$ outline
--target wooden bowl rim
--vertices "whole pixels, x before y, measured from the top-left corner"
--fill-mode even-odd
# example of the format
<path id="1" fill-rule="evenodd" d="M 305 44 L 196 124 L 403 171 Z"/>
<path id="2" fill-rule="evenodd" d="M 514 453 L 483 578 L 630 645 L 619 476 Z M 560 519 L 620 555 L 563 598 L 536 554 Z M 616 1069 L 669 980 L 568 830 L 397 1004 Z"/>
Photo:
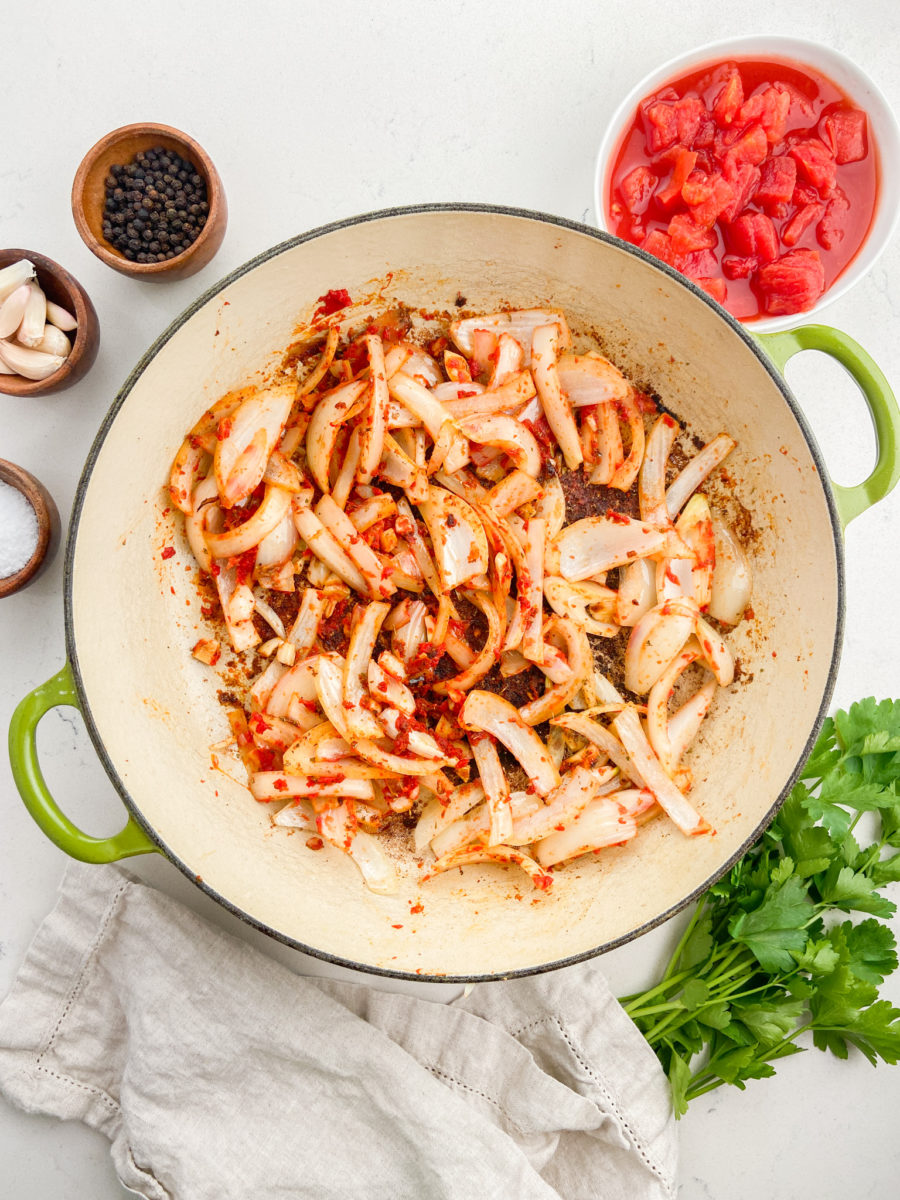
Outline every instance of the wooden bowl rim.
<path id="1" fill-rule="evenodd" d="M 17 248 L 0 248 L 0 268 L 25 258 L 35 265 L 39 284 L 41 272 L 48 274 L 61 286 L 70 300 L 77 324 L 71 350 L 62 366 L 45 380 L 29 380 L 17 375 L 0 375 L 0 393 L 16 396 L 33 396 L 56 389 L 75 369 L 82 357 L 87 353 L 91 341 L 97 337 L 98 320 L 92 303 L 82 284 L 63 266 L 47 256 L 32 250 Z"/>
<path id="2" fill-rule="evenodd" d="M 164 124 L 139 122 L 119 127 L 100 138 L 85 155 L 77 169 L 72 188 L 71 205 L 74 219 L 80 236 L 91 251 L 106 264 L 123 273 L 137 277 L 161 275 L 181 267 L 200 250 L 211 237 L 221 215 L 223 190 L 220 176 L 210 156 L 196 140 L 179 129 Z M 88 224 L 84 208 L 84 194 L 86 182 L 94 170 L 101 155 L 118 143 L 137 136 L 152 138 L 159 136 L 181 144 L 187 157 L 195 163 L 206 184 L 209 210 L 204 228 L 188 248 L 171 259 L 153 264 L 133 263 L 103 240 L 95 235 Z"/>
<path id="3" fill-rule="evenodd" d="M 29 472 L 8 460 L 0 459 L 0 481 L 16 488 L 26 499 L 35 511 L 38 524 L 38 540 L 34 553 L 20 570 L 12 575 L 0 578 L 0 599 L 22 589 L 34 576 L 42 564 L 48 552 L 53 532 L 54 519 L 58 522 L 58 511 L 52 497 L 41 482 Z"/>

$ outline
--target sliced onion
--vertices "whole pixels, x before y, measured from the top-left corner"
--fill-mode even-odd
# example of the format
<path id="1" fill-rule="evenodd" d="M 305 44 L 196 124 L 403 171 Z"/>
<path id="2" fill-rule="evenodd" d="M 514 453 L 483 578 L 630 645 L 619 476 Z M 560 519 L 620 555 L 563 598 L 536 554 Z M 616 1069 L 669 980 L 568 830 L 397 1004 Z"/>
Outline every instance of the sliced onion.
<path id="1" fill-rule="evenodd" d="M 620 410 L 629 427 L 631 442 L 628 455 L 620 465 L 616 466 L 607 486 L 626 492 L 630 489 L 641 468 L 645 454 L 645 438 L 643 416 L 634 398 L 630 389 L 620 402 Z"/>
<path id="2" fill-rule="evenodd" d="M 471 417 L 458 420 L 458 427 L 467 437 L 479 444 L 498 447 L 512 460 L 519 469 L 536 479 L 542 469 L 542 458 L 539 444 L 531 432 L 511 416 L 500 415 Z"/>
<path id="3" fill-rule="evenodd" d="M 364 595 L 370 594 L 366 581 L 356 565 L 309 507 L 294 500 L 292 506 L 293 518 L 298 532 L 305 542 L 309 550 L 331 570 L 354 589 Z"/>
<path id="4" fill-rule="evenodd" d="M 437 835 L 450 826 L 484 799 L 484 790 L 479 780 L 474 780 L 457 787 L 445 798 L 435 796 L 426 803 L 418 819 L 414 833 L 414 850 L 421 854 Z"/>
<path id="5" fill-rule="evenodd" d="M 339 329 L 335 325 L 328 329 L 322 354 L 317 364 L 302 379 L 298 388 L 298 396 L 303 396 L 312 392 L 326 375 L 333 361 L 339 342 Z M 300 375 L 300 370 L 298 366 L 298 380 Z"/>
<path id="6" fill-rule="evenodd" d="M 200 472 L 201 462 L 205 453 L 204 448 L 198 439 L 189 436 L 183 443 L 176 456 L 171 469 L 169 484 L 169 496 L 173 505 L 187 515 L 193 512 L 191 497 Z"/>
<path id="7" fill-rule="evenodd" d="M 396 502 L 390 494 L 384 493 L 372 497 L 364 501 L 347 514 L 358 532 L 364 532 L 380 521 L 389 519 L 395 516 L 398 510 Z"/>
<path id="8" fill-rule="evenodd" d="M 459 409 L 451 407 L 459 401 L 477 397 L 485 392 L 485 386 L 478 382 L 469 380 L 455 381 L 451 380 L 439 383 L 431 389 L 434 397 L 443 404 L 455 415 L 463 415 Z"/>
<path id="9" fill-rule="evenodd" d="M 500 652 L 501 634 L 500 618 L 494 605 L 484 592 L 470 591 L 466 595 L 470 601 L 482 610 L 488 622 L 488 630 L 483 647 L 465 667 L 461 673 L 449 679 L 438 681 L 433 684 L 433 690 L 439 695 L 448 695 L 453 693 L 467 691 L 487 674 L 495 663 Z M 453 658 L 449 632 L 444 643 Z"/>
<path id="10" fill-rule="evenodd" d="M 545 520 L 548 540 L 556 537 L 565 525 L 566 511 L 565 495 L 557 475 L 553 474 L 548 476 L 542 483 L 543 494 L 534 501 L 534 516 Z"/>
<path id="11" fill-rule="evenodd" d="M 479 803 L 463 815 L 441 829 L 432 839 L 431 848 L 435 856 L 439 858 L 472 843 L 487 843 L 490 835 L 491 816 L 486 803 Z"/>
<path id="12" fill-rule="evenodd" d="M 539 794 L 546 795 L 559 784 L 559 775 L 545 747 L 539 738 L 525 722 L 520 714 L 508 701 L 492 693 L 476 690 L 469 692 L 460 715 L 461 724 L 467 729 L 489 733 L 504 745 L 520 764 Z"/>
<path id="13" fill-rule="evenodd" d="M 359 533 L 351 520 L 328 495 L 323 495 L 316 506 L 316 515 L 353 562 L 365 580 L 369 592 L 374 596 L 388 597 L 396 590 L 390 579 L 385 577 L 385 569 L 373 550 Z"/>
<path id="14" fill-rule="evenodd" d="M 725 687 L 729 686 L 734 680 L 734 660 L 728 648 L 722 639 L 710 625 L 698 614 L 695 618 L 695 630 L 697 638 L 702 648 L 704 657 L 720 686 Z"/>
<path id="15" fill-rule="evenodd" d="M 598 354 L 590 353 L 586 355 L 565 354 L 558 359 L 558 369 L 560 384 L 573 407 L 589 406 L 622 401 L 631 394 L 632 389 L 625 377 L 613 364 Z"/>
<path id="16" fill-rule="evenodd" d="M 526 370 L 514 375 L 501 386 L 486 392 L 481 385 L 476 383 L 453 385 L 458 389 L 455 397 L 447 393 L 439 397 L 455 418 L 517 412 L 520 421 L 525 415 L 521 408 L 537 395 L 532 373 Z M 539 402 L 535 401 L 536 409 L 534 416 L 540 416 Z M 441 389 L 435 389 L 436 396 Z"/>
<path id="17" fill-rule="evenodd" d="M 252 683 L 249 690 L 250 707 L 256 711 L 264 712 L 274 689 L 277 684 L 287 671 L 286 667 L 274 658 Z"/>
<path id="18" fill-rule="evenodd" d="M 230 507 L 246 498 L 260 483 L 272 452 L 278 444 L 292 407 L 296 392 L 295 384 L 291 383 L 271 386 L 243 400 L 233 414 L 220 422 L 214 454 L 214 468 L 221 502 L 226 507 Z M 246 453 L 252 445 L 256 448 L 249 458 Z"/>
<path id="19" fill-rule="evenodd" d="M 641 517 L 646 523 L 662 528 L 669 524 L 666 502 L 665 479 L 669 455 L 679 430 L 676 421 L 664 412 L 656 422 L 647 441 L 643 464 L 640 471 L 639 498 Z"/>
<path id="20" fill-rule="evenodd" d="M 695 738 L 715 696 L 718 686 L 714 677 L 709 675 L 699 690 L 674 713 L 668 719 L 668 735 L 673 757 L 677 763 Z"/>
<path id="21" fill-rule="evenodd" d="M 520 372 L 524 361 L 524 350 L 522 344 L 508 332 L 502 331 L 498 335 L 496 356 L 492 368 L 488 384 L 488 389 L 495 389 L 503 385 Z"/>
<path id="22" fill-rule="evenodd" d="M 369 359 L 372 394 L 363 418 L 359 462 L 356 475 L 360 483 L 369 483 L 376 471 L 382 456 L 387 425 L 387 410 L 389 399 L 388 384 L 385 372 L 384 350 L 381 338 L 377 333 L 366 333 L 365 338 Z M 408 369 L 411 360 L 405 364 Z"/>
<path id="23" fill-rule="evenodd" d="M 535 849 L 535 858 L 542 867 L 548 868 L 560 863 L 603 848 L 623 843 L 636 836 L 637 826 L 634 817 L 626 812 L 609 796 L 589 803 L 581 812 L 574 817 L 564 830 L 552 833 L 538 843 Z"/>
<path id="24" fill-rule="evenodd" d="M 548 637 L 558 633 L 565 643 L 567 660 L 571 674 L 569 679 L 555 685 L 541 696 L 525 704 L 520 710 L 521 719 L 529 726 L 540 724 L 561 712 L 583 686 L 585 680 L 593 669 L 593 660 L 586 633 L 566 617 L 553 616 L 546 624 L 545 633 Z"/>
<path id="25" fill-rule="evenodd" d="M 387 858 L 378 839 L 372 835 L 358 828 L 348 812 L 346 806 L 342 805 L 337 808 L 321 813 L 317 819 L 317 826 L 322 837 L 330 843 L 349 855 L 359 869 L 369 889 L 378 894 L 392 894 L 398 890 L 398 883 L 395 870 Z"/>
<path id="26" fill-rule="evenodd" d="M 274 609 L 260 596 L 255 596 L 254 601 L 254 609 L 269 625 L 279 639 L 284 640 L 286 635 L 284 625 L 280 617 Z"/>
<path id="27" fill-rule="evenodd" d="M 532 337 L 532 359 L 534 380 L 545 417 L 559 445 L 569 469 L 573 470 L 584 462 L 578 431 L 571 407 L 561 389 L 557 368 L 558 329 L 556 325 L 542 325 L 535 328 Z"/>
<path id="28" fill-rule="evenodd" d="M 512 817 L 508 785 L 492 737 L 484 735 L 469 737 L 469 740 L 484 791 L 487 808 L 490 815 L 490 844 L 504 843 L 512 831 Z"/>
<path id="29" fill-rule="evenodd" d="M 448 380 L 455 382 L 471 382 L 471 373 L 467 359 L 449 348 L 444 351 L 443 361 L 445 370 Z"/>
<path id="30" fill-rule="evenodd" d="M 624 463 L 625 457 L 616 409 L 611 404 L 603 404 L 596 410 L 597 430 L 596 463 L 590 476 L 590 483 L 609 486 L 611 480 Z"/>
<path id="31" fill-rule="evenodd" d="M 715 544 L 715 565 L 712 576 L 708 612 L 716 620 L 732 626 L 740 622 L 750 602 L 752 587 L 752 577 L 748 558 L 730 527 L 724 522 L 713 517 L 712 526 Z"/>
<path id="32" fill-rule="evenodd" d="M 583 518 L 564 528 L 554 541 L 553 545 L 558 555 L 558 571 L 552 572 L 572 581 L 578 581 L 596 576 L 615 567 L 628 564 L 631 560 L 656 554 L 666 543 L 666 534 L 642 522 L 618 514 Z"/>
<path id="33" fill-rule="evenodd" d="M 668 665 L 681 650 L 694 628 L 696 611 L 685 602 L 670 601 L 649 610 L 633 628 L 626 650 L 624 679 L 626 688 L 637 695 L 646 695 Z"/>
<path id="34" fill-rule="evenodd" d="M 559 616 L 569 618 L 587 633 L 597 636 L 614 637 L 619 633 L 619 626 L 613 620 L 617 602 L 617 593 L 602 585 L 589 581 L 571 582 L 559 577 L 546 577 L 543 584 L 544 594 L 550 606 Z"/>
<path id="35" fill-rule="evenodd" d="M 410 750 L 419 757 L 436 759 L 446 762 L 446 756 L 431 734 L 423 730 L 412 728 L 407 731 L 407 743 Z M 401 734 L 401 714 L 397 709 L 385 708 L 379 713 L 378 721 L 384 731 L 392 740 L 396 740 Z"/>
<path id="36" fill-rule="evenodd" d="M 547 890 L 552 886 L 553 877 L 544 871 L 540 865 L 529 856 L 511 846 L 503 845 L 476 845 L 464 847 L 440 858 L 431 866 L 429 877 L 453 868 L 482 863 L 492 863 L 500 865 L 514 864 L 519 866 L 528 874 L 536 888 L 540 890 Z"/>
<path id="37" fill-rule="evenodd" d="M 666 507 L 669 518 L 674 519 L 691 495 L 705 480 L 736 446 L 736 442 L 726 434 L 719 434 L 692 459 L 676 478 L 666 492 Z"/>
<path id="38" fill-rule="evenodd" d="M 322 720 L 318 714 L 316 680 L 318 657 L 316 656 L 296 663 L 280 677 L 268 697 L 265 707 L 266 714 L 283 719 L 291 713 L 292 701 L 297 701 L 309 719 L 301 722 L 306 729 Z"/>
<path id="39" fill-rule="evenodd" d="M 384 453 L 379 469 L 379 474 L 386 482 L 405 489 L 413 501 L 417 503 L 426 497 L 429 485 L 425 471 L 402 449 L 397 441 L 389 435 L 385 435 Z"/>
<path id="40" fill-rule="evenodd" d="M 285 515 L 289 513 L 291 504 L 291 494 L 280 487 L 268 485 L 262 502 L 254 514 L 246 521 L 236 528 L 220 533 L 206 533 L 206 541 L 210 554 L 215 558 L 226 558 L 240 555 L 253 548 L 281 523 Z"/>
<path id="41" fill-rule="evenodd" d="M 620 770 L 640 788 L 645 786 L 644 779 L 624 750 L 618 739 L 604 726 L 587 714 L 570 712 L 562 714 L 552 719 L 552 724 L 579 734 L 604 752 Z"/>
<path id="42" fill-rule="evenodd" d="M 514 820 L 512 831 L 505 840 L 511 845 L 528 845 L 548 836 L 560 826 L 565 826 L 596 796 L 601 785 L 608 782 L 616 773 L 614 769 L 598 772 L 579 767 L 575 767 L 565 775 L 557 788 L 548 795 L 546 804 L 530 815 Z"/>
<path id="43" fill-rule="evenodd" d="M 367 670 L 367 681 L 370 694 L 377 700 L 407 716 L 414 716 L 416 709 L 416 702 L 413 695 L 403 682 L 391 674 L 378 662 L 370 660 Z"/>
<path id="44" fill-rule="evenodd" d="M 684 834 L 691 835 L 708 832 L 710 827 L 669 778 L 653 751 L 644 733 L 638 714 L 630 707 L 613 718 L 613 726 L 625 750 L 643 777 L 647 787 L 653 792 L 662 808 Z"/>
<path id="45" fill-rule="evenodd" d="M 338 435 L 343 424 L 355 410 L 366 387 L 365 380 L 354 380 L 329 391 L 319 398 L 311 416 L 306 437 L 307 461 L 315 481 L 322 492 L 330 491 L 329 475 Z"/>
<path id="46" fill-rule="evenodd" d="M 399 658 L 406 664 L 417 655 L 420 647 L 427 637 L 426 622 L 428 611 L 423 601 L 409 602 L 409 613 L 408 620 L 397 626 L 392 636 L 392 648 Z"/>
<path id="47" fill-rule="evenodd" d="M 256 800 L 276 800 L 294 797 L 351 798 L 370 801 L 374 795 L 372 783 L 364 779 L 346 779 L 324 782 L 315 777 L 308 777 L 277 771 L 261 771 L 252 775 L 249 786 Z M 332 775 L 340 773 L 331 767 Z"/>
<path id="48" fill-rule="evenodd" d="M 301 480 L 299 471 L 296 465 L 287 458 L 279 449 L 274 449 L 267 464 L 263 477 L 263 482 L 280 487 L 291 493 L 303 491 L 307 485 Z"/>
<path id="49" fill-rule="evenodd" d="M 325 594 L 313 588 L 305 588 L 302 593 L 297 617 L 287 635 L 287 640 L 295 647 L 298 658 L 305 658 L 314 646 L 319 623 L 325 613 L 329 600 Z"/>
<path id="50" fill-rule="evenodd" d="M 316 824 L 314 815 L 298 800 L 283 807 L 273 818 L 273 823 L 280 827 L 316 832 Z"/>
<path id="51" fill-rule="evenodd" d="M 382 736 L 382 729 L 374 715 L 363 706 L 368 678 L 368 669 L 381 626 L 389 611 L 389 604 L 374 602 L 354 612 L 347 655 L 343 667 L 343 704 L 346 726 L 353 740 L 359 737 L 378 738 Z"/>
<path id="52" fill-rule="evenodd" d="M 212 565 L 212 558 L 206 543 L 206 532 L 207 520 L 214 509 L 218 517 L 217 524 L 221 525 L 222 518 L 220 508 L 208 503 L 217 497 L 218 492 L 214 474 L 212 473 L 195 486 L 191 501 L 191 512 L 185 516 L 185 532 L 190 547 L 201 570 L 210 573 Z"/>
<path id="53" fill-rule="evenodd" d="M 284 753 L 283 770 L 288 773 L 320 778 L 340 773 L 347 779 L 366 779 L 371 780 L 394 779 L 393 773 L 351 756 L 353 751 L 347 742 L 337 734 L 332 724 L 328 721 L 322 722 L 317 718 L 317 724 L 306 731 Z"/>
<path id="54" fill-rule="evenodd" d="M 259 542 L 255 566 L 257 573 L 264 571 L 269 572 L 291 561 L 297 543 L 298 537 L 290 509 L 288 504 L 279 523 Z M 294 590 L 292 581 L 290 590 Z M 293 570 L 290 577 L 293 579 Z"/>
<path id="55" fill-rule="evenodd" d="M 488 545 L 482 524 L 474 509 L 463 500 L 442 488 L 431 486 L 428 492 L 428 499 L 419 504 L 419 510 L 430 534 L 441 584 L 441 590 L 452 590 L 479 574 L 486 573 L 488 566 Z"/>
<path id="56" fill-rule="evenodd" d="M 430 354 L 419 346 L 407 345 L 409 353 L 402 365 L 402 369 L 405 374 L 421 383 L 426 387 L 433 388 L 443 382 L 444 376 L 440 366 Z"/>
<path id="57" fill-rule="evenodd" d="M 476 330 L 489 330 L 498 334 L 509 333 L 524 348 L 525 366 L 529 364 L 534 330 L 541 325 L 551 325 L 555 328 L 560 347 L 567 350 L 571 345 L 571 336 L 562 310 L 550 309 L 528 309 L 497 313 L 458 320 L 450 324 L 450 335 L 453 341 L 468 358 L 473 356 L 473 336 Z"/>
<path id="58" fill-rule="evenodd" d="M 355 481 L 357 468 L 359 464 L 361 451 L 361 431 L 358 425 L 353 429 L 348 441 L 343 462 L 334 482 L 331 492 L 331 498 L 340 509 L 344 509 Z"/>
<path id="59" fill-rule="evenodd" d="M 683 672 L 701 657 L 702 652 L 695 638 L 691 638 L 663 672 L 650 691 L 647 704 L 647 735 L 655 754 L 668 774 L 673 777 L 679 761 L 670 740 L 668 727 L 669 723 L 668 704 L 676 684 Z"/>
<path id="60" fill-rule="evenodd" d="M 655 566 L 646 559 L 637 559 L 620 568 L 619 577 L 619 585 L 616 602 L 615 618 L 620 626 L 629 627 L 636 625 L 646 612 L 656 604 Z"/>
<path id="61" fill-rule="evenodd" d="M 543 661 L 543 586 L 545 535 L 546 529 L 544 521 L 538 518 L 528 521 L 526 525 L 526 539 L 524 547 L 524 564 L 517 561 L 517 579 L 518 601 L 523 620 L 522 651 L 525 657 L 538 664 Z"/>

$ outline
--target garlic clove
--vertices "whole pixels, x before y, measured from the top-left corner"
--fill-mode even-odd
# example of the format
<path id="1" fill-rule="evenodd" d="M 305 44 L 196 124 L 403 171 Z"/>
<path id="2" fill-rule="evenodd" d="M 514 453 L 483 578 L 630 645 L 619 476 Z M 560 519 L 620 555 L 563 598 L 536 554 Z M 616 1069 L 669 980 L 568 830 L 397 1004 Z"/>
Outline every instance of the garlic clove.
<path id="1" fill-rule="evenodd" d="M 11 264 L 0 270 L 0 305 L 15 291 L 23 284 L 36 276 L 35 267 L 29 260 L 24 259 Z"/>
<path id="2" fill-rule="evenodd" d="M 0 375 L 14 375 L 17 373 L 14 371 L 4 363 L 1 357 L 0 360 Z"/>
<path id="3" fill-rule="evenodd" d="M 7 340 L 0 340 L 0 359 L 17 374 L 31 380 L 43 381 L 53 374 L 64 364 L 66 358 L 24 347 Z"/>
<path id="4" fill-rule="evenodd" d="M 9 295 L 0 308 L 0 338 L 7 338 L 17 330 L 21 322 L 30 295 L 29 284 L 25 283 L 19 287 Z"/>
<path id="5" fill-rule="evenodd" d="M 71 352 L 72 346 L 66 335 L 57 326 L 47 323 L 43 329 L 43 337 L 31 347 L 42 352 L 57 355 L 64 358 Z"/>
<path id="6" fill-rule="evenodd" d="M 53 325 L 67 333 L 77 328 L 77 320 L 69 311 L 54 302 L 48 300 L 46 303 L 46 320 Z"/>
<path id="7" fill-rule="evenodd" d="M 26 285 L 29 293 L 22 319 L 16 334 L 16 340 L 25 347 L 36 348 L 44 335 L 44 328 L 46 321 L 46 298 L 42 290 L 35 281 L 31 281 Z"/>

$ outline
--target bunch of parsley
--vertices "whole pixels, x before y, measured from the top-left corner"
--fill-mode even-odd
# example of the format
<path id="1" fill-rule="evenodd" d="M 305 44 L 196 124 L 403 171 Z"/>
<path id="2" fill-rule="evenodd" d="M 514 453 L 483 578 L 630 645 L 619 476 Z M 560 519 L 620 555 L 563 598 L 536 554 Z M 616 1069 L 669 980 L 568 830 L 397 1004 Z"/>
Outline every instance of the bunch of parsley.
<path id="1" fill-rule="evenodd" d="M 811 1031 L 814 1046 L 846 1059 L 849 1045 L 858 1048 L 874 1066 L 879 1059 L 892 1064 L 900 1058 L 900 1010 L 878 996 L 878 986 L 899 965 L 892 930 L 875 918 L 892 916 L 897 907 L 877 890 L 900 879 L 900 701 L 876 701 L 870 697 L 828 719 L 797 784 L 763 838 L 702 899 L 657 986 L 621 1001 L 657 1054 L 670 1081 L 676 1115 L 683 1115 L 690 1101 L 726 1082 L 743 1089 L 746 1080 L 774 1075 L 773 1062 L 803 1050 L 797 1039 Z M 840 920 L 847 913 L 869 914 L 864 919 Z M 870 831 L 871 839 L 861 845 L 862 830 Z"/>

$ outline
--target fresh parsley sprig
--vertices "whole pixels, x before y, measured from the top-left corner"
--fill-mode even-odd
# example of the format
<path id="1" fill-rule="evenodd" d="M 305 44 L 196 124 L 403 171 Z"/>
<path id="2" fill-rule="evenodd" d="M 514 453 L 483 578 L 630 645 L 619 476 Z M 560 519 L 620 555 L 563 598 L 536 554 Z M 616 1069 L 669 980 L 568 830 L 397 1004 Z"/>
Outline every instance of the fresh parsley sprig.
<path id="1" fill-rule="evenodd" d="M 893 916 L 897 906 L 878 890 L 900 879 L 900 701 L 865 699 L 828 719 L 796 786 L 762 839 L 702 898 L 658 985 L 621 1001 L 659 1057 L 670 1081 L 676 1115 L 682 1116 L 690 1101 L 726 1082 L 743 1089 L 747 1080 L 774 1075 L 774 1062 L 803 1050 L 797 1039 L 810 1032 L 815 1046 L 845 1059 L 852 1045 L 873 1064 L 900 1060 L 900 1010 L 878 996 L 878 988 L 898 964 L 894 933 L 877 918 Z M 875 828 L 865 846 L 857 839 L 864 814 L 863 829 Z M 863 920 L 838 919 L 848 913 L 867 914 Z"/>

